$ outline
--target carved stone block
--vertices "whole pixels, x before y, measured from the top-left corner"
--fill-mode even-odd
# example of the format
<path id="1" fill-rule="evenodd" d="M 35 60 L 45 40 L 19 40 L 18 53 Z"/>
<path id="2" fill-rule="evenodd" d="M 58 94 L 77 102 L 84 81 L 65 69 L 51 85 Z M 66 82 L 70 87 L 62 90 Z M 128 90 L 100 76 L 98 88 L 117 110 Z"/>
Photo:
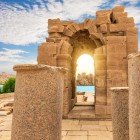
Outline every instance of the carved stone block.
<path id="1" fill-rule="evenodd" d="M 101 26 L 100 24 L 100 29 L 102 33 L 107 33 L 107 25 L 106 24 L 102 24 Z"/>

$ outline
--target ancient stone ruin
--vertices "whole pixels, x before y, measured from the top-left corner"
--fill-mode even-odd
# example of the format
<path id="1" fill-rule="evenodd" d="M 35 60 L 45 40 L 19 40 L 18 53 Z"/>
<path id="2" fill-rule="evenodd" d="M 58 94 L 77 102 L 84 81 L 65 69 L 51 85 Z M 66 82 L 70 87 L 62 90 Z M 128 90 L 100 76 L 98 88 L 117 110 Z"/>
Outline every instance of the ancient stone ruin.
<path id="1" fill-rule="evenodd" d="M 63 117 L 67 117 L 69 113 L 74 106 L 76 101 L 75 84 L 76 61 L 78 57 L 84 53 L 91 55 L 94 59 L 95 67 L 95 84 L 96 88 L 95 95 L 95 117 L 105 117 L 111 115 L 111 91 L 108 89 L 111 87 L 128 87 L 128 63 L 127 56 L 131 53 L 137 52 L 138 48 L 137 27 L 136 29 L 133 17 L 129 17 L 122 6 L 118 6 L 110 10 L 102 10 L 96 12 L 96 19 L 87 19 L 82 23 L 77 23 L 73 21 L 62 21 L 59 19 L 48 19 L 48 31 L 49 35 L 45 42 L 39 46 L 38 55 L 38 63 L 53 66 L 63 67 L 69 69 L 69 72 L 65 76 L 65 86 L 63 96 Z"/>
<path id="2" fill-rule="evenodd" d="M 94 85 L 94 76 L 95 75 L 91 74 L 82 73 L 77 75 L 76 84 L 79 85 L 85 85 L 83 86 L 90 85 L 88 86 Z"/>

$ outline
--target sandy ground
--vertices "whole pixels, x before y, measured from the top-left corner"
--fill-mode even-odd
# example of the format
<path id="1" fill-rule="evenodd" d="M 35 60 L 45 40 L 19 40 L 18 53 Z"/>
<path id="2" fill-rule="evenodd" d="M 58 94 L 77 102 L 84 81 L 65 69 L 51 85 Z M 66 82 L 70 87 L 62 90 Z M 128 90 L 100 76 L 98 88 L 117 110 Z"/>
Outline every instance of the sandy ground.
<path id="1" fill-rule="evenodd" d="M 95 97 L 93 93 L 86 93 L 83 95 L 78 95 L 77 93 L 77 101 L 76 105 L 94 105 L 95 99 Z M 87 100 L 84 100 L 85 97 L 87 97 Z"/>

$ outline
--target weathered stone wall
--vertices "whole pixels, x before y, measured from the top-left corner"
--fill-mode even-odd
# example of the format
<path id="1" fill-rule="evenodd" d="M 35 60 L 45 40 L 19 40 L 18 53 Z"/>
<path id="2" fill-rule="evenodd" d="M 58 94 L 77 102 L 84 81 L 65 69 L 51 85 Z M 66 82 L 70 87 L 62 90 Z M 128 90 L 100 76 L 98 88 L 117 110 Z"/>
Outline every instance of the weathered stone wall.
<path id="1" fill-rule="evenodd" d="M 90 54 L 95 60 L 95 84 L 96 88 L 95 107 L 95 112 L 97 116 L 105 116 L 111 114 L 111 94 L 109 90 L 110 87 L 127 86 L 128 84 L 127 60 L 126 59 L 127 55 L 133 52 L 137 52 L 138 47 L 137 30 L 134 23 L 134 19 L 132 17 L 128 17 L 126 12 L 124 12 L 124 7 L 118 6 L 110 10 L 102 10 L 96 12 L 96 19 L 87 19 L 82 23 L 77 23 L 73 21 L 62 21 L 59 19 L 49 19 L 48 24 L 48 28 L 49 36 L 46 40 L 46 42 L 39 46 L 38 57 L 38 64 L 46 64 L 54 66 L 61 66 L 69 69 L 69 72 L 65 78 L 64 105 L 64 116 L 67 116 L 68 113 L 73 106 L 76 100 L 75 91 L 75 78 L 74 76 L 77 57 L 84 53 Z"/>
<path id="2" fill-rule="evenodd" d="M 106 102 L 107 98 L 106 100 L 107 87 L 107 83 L 106 79 L 107 75 L 106 54 L 103 50 L 103 48 L 98 48 L 97 51 L 95 51 L 94 59 L 95 63 L 95 95 L 96 93 L 95 102 L 95 109 L 96 115 L 106 115 Z"/>
<path id="3" fill-rule="evenodd" d="M 111 104 L 111 93 L 109 89 L 111 87 L 122 87 L 127 86 L 128 81 L 127 80 L 127 58 L 126 41 L 126 36 L 108 36 L 107 39 L 107 71 L 107 105 L 110 106 Z"/>

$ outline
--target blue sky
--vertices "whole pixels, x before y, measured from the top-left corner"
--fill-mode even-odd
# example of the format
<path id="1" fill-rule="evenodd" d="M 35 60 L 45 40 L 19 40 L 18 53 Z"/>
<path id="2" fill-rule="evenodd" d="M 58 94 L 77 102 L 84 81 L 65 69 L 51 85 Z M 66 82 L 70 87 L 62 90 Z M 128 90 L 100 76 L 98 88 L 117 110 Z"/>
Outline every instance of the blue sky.
<path id="1" fill-rule="evenodd" d="M 104 9 L 108 9 L 112 8 L 117 5 L 122 5 L 126 7 L 125 11 L 128 12 L 128 16 L 133 16 L 135 20 L 136 25 L 139 30 L 140 35 L 140 0 L 97 0 L 99 1 L 93 0 L 0 0 L 0 72 L 4 72 L 13 73 L 12 67 L 16 64 L 23 63 L 36 63 L 37 55 L 37 51 L 39 44 L 43 42 L 48 35 L 47 32 L 47 23 L 48 19 L 59 18 L 63 20 L 74 20 L 80 22 L 89 17 L 95 17 L 96 11 Z M 140 43 L 140 36 L 139 41 Z"/>

